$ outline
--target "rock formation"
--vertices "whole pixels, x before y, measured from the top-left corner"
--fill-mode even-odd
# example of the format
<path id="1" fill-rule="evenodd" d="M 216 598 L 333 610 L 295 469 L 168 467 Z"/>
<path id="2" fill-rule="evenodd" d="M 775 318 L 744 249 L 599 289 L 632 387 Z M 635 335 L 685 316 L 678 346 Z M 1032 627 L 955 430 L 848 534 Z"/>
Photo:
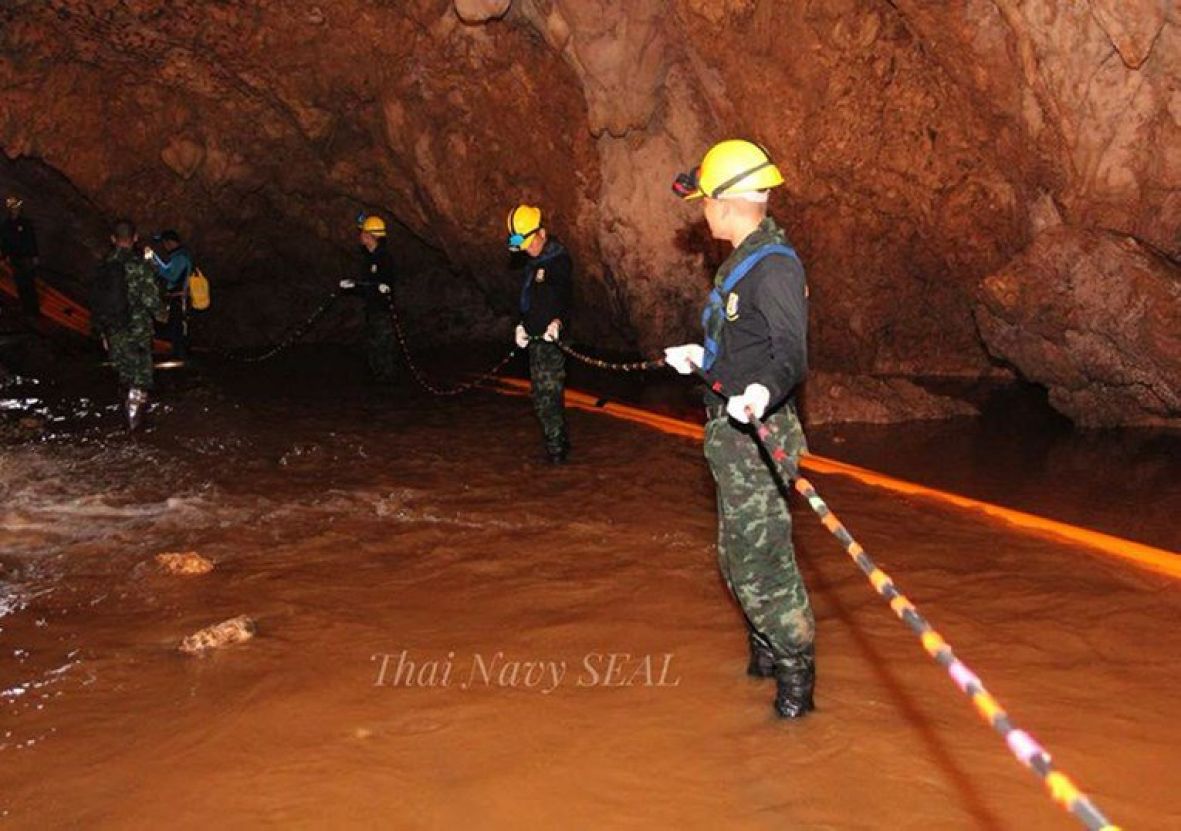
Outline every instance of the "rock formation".
<path id="1" fill-rule="evenodd" d="M 164 552 L 156 555 L 155 560 L 161 570 L 165 573 L 184 576 L 203 575 L 211 572 L 214 568 L 214 563 L 194 550 L 186 552 Z"/>
<path id="2" fill-rule="evenodd" d="M 1053 384 L 1039 358 L 1013 344 L 1037 337 L 1029 315 L 998 312 L 986 281 L 1043 256 L 1052 239 L 1094 240 L 1099 233 L 1141 241 L 1102 247 L 1109 272 L 1139 272 L 1142 250 L 1155 250 L 1155 290 L 1177 285 L 1181 240 L 1181 17 L 1169 0 L 963 0 L 953 3 L 888 0 L 340 0 L 331 4 L 306 0 L 22 0 L 0 8 L 0 152 L 23 165 L 31 158 L 64 176 L 95 217 L 127 213 L 189 234 L 219 292 L 216 336 L 261 342 L 314 304 L 348 264 L 353 216 L 362 208 L 396 219 L 395 244 L 406 272 L 422 275 L 406 295 L 424 330 L 443 293 L 459 332 L 476 320 L 480 334 L 506 334 L 516 286 L 503 245 L 503 215 L 518 200 L 540 202 L 580 264 L 578 338 L 645 351 L 693 336 L 701 289 L 721 252 L 702 241 L 698 212 L 670 196 L 670 179 L 722 136 L 751 136 L 769 147 L 788 179 L 771 205 L 805 258 L 812 292 L 811 348 L 814 366 L 845 373 L 980 375 L 999 359 L 1029 378 Z M 1068 413 L 1103 410 L 1102 423 L 1176 422 L 1176 403 L 1120 393 L 1105 372 L 1080 370 L 1071 394 L 1052 397 Z M 1065 291 L 1046 293 L 1057 320 L 1079 312 Z M 82 222 L 53 197 L 40 224 Z M 0 187 L 26 183 L 0 158 Z"/>
<path id="3" fill-rule="evenodd" d="M 807 427 L 845 423 L 890 424 L 905 421 L 936 420 L 979 415 L 979 410 L 969 403 L 930 392 L 903 378 L 881 379 L 821 372 L 811 373 L 803 400 L 803 419 Z"/>
<path id="4" fill-rule="evenodd" d="M 1129 237 L 1059 228 L 1045 232 L 1017 259 L 984 281 L 977 317 L 982 334 L 993 353 L 1019 367 L 1026 376 L 1049 388 L 1051 404 L 1081 425 L 1167 424 L 1181 412 L 1181 287 L 1175 266 Z"/>
<path id="5" fill-rule="evenodd" d="M 206 627 L 184 638 L 177 649 L 184 654 L 199 656 L 215 650 L 252 640 L 258 630 L 254 620 L 247 616 L 241 615 Z"/>

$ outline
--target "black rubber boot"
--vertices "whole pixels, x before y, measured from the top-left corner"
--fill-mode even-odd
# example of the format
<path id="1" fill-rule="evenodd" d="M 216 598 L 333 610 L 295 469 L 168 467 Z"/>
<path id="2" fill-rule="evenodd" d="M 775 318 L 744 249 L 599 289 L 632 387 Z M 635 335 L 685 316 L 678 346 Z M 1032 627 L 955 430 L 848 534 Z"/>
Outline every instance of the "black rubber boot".
<path id="1" fill-rule="evenodd" d="M 769 644 L 762 636 L 750 629 L 748 633 L 750 656 L 747 672 L 749 676 L 757 678 L 771 678 L 774 674 L 774 657 Z"/>
<path id="2" fill-rule="evenodd" d="M 814 648 L 810 646 L 807 649 L 789 656 L 776 659 L 774 670 L 777 683 L 777 690 L 773 707 L 780 718 L 800 718 L 815 709 L 813 694 L 815 682 L 815 671 Z"/>
<path id="3" fill-rule="evenodd" d="M 570 444 L 566 437 L 562 436 L 556 445 L 547 446 L 547 455 L 551 464 L 560 465 L 566 462 L 569 454 Z"/>

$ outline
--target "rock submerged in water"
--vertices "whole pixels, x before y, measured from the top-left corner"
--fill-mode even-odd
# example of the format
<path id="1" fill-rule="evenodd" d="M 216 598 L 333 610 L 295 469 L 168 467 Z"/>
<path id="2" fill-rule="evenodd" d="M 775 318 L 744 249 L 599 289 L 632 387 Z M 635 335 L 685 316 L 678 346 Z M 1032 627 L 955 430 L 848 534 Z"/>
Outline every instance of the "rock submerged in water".
<path id="1" fill-rule="evenodd" d="M 163 571 L 176 575 L 200 575 L 208 573 L 214 569 L 214 562 L 194 551 L 186 552 L 166 552 L 157 554 L 155 559 Z"/>
<path id="2" fill-rule="evenodd" d="M 191 655 L 200 655 L 210 650 L 222 648 L 247 641 L 253 638 L 257 630 L 256 621 L 245 615 L 241 615 L 204 628 L 185 638 L 178 647 L 180 652 Z"/>

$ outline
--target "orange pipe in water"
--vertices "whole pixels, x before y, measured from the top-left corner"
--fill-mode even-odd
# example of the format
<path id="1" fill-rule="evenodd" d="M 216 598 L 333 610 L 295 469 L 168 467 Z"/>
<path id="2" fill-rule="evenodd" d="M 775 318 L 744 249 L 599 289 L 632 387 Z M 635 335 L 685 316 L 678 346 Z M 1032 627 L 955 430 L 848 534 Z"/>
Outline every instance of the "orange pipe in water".
<path id="1" fill-rule="evenodd" d="M 984 514 L 1024 530 L 1048 534 L 1088 547 L 1092 550 L 1130 562 L 1142 568 L 1181 580 L 1181 553 L 1154 547 L 1100 532 L 940 490 L 818 455 L 809 453 L 801 458 L 800 467 L 818 473 L 845 476 L 866 484 L 909 496 L 919 496 Z M 704 439 L 704 430 L 701 425 L 649 412 L 637 407 L 607 401 L 579 391 L 566 389 L 566 405 L 579 409 L 604 413 L 623 420 L 645 425 L 669 434 L 700 440 Z M 502 391 L 512 394 L 527 394 L 531 386 L 526 379 L 498 378 Z"/>
<path id="2" fill-rule="evenodd" d="M 84 307 L 42 281 L 36 281 L 41 315 L 59 326 L 87 338 L 92 336 L 89 311 Z M 6 263 L 0 263 L 0 289 L 12 297 L 18 297 L 18 291 L 11 270 Z M 157 339 L 153 341 L 153 351 L 158 352 L 168 352 L 171 348 L 169 343 Z"/>

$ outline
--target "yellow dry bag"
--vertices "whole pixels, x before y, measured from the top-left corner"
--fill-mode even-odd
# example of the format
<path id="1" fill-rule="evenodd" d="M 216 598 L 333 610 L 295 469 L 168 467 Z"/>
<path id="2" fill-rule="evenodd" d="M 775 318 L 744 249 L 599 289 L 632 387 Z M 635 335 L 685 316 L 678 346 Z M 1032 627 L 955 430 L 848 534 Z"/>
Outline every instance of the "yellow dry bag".
<path id="1" fill-rule="evenodd" d="M 193 271 L 189 279 L 189 294 L 192 309 L 200 311 L 208 309 L 211 303 L 209 282 L 207 278 L 198 267 L 194 266 Z"/>

